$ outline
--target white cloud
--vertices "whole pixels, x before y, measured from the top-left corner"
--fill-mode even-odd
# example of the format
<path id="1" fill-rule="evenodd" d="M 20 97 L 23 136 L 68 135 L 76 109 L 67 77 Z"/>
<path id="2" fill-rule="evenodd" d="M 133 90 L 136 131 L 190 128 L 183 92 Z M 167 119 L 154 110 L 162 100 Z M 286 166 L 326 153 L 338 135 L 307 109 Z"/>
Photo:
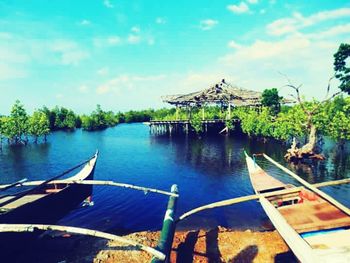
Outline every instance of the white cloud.
<path id="1" fill-rule="evenodd" d="M 343 35 L 350 35 L 350 24 L 346 24 L 342 25 L 338 25 L 322 31 L 323 32 L 320 32 L 308 34 L 309 37 L 315 39 L 323 39 L 327 38 L 332 37 Z"/>
<path id="2" fill-rule="evenodd" d="M 136 26 L 133 26 L 131 29 L 131 31 L 135 33 L 139 33 L 140 31 L 140 27 Z"/>
<path id="3" fill-rule="evenodd" d="M 0 62 L 7 64 L 22 64 L 30 62 L 31 58 L 28 53 L 23 51 L 23 50 L 18 49 L 16 45 L 10 45 L 4 44 L 3 46 L 0 42 Z"/>
<path id="4" fill-rule="evenodd" d="M 108 8 L 114 8 L 114 5 L 109 1 L 111 0 L 104 0 L 103 2 L 104 6 L 106 6 Z"/>
<path id="5" fill-rule="evenodd" d="M 266 13 L 266 9 L 262 9 L 258 12 L 261 14 L 265 14 Z"/>
<path id="6" fill-rule="evenodd" d="M 128 37 L 127 42 L 131 44 L 138 44 L 141 40 L 140 36 L 134 35 L 135 34 L 130 34 Z"/>
<path id="7" fill-rule="evenodd" d="M 14 36 L 11 36 L 13 35 L 7 32 L 0 32 L 0 39 L 7 40 L 13 39 L 11 38 Z"/>
<path id="8" fill-rule="evenodd" d="M 248 5 L 244 2 L 240 2 L 240 4 L 236 5 L 229 5 L 228 4 L 227 9 L 234 13 L 240 14 L 245 13 L 249 11 L 249 9 Z"/>
<path id="9" fill-rule="evenodd" d="M 103 37 L 97 37 L 93 38 L 93 45 L 96 47 L 108 47 L 115 46 L 123 44 L 123 42 L 122 38 L 116 35 L 111 35 L 113 36 Z"/>
<path id="10" fill-rule="evenodd" d="M 253 4 L 257 4 L 258 2 L 258 0 L 247 0 L 248 3 Z"/>
<path id="11" fill-rule="evenodd" d="M 70 51 L 62 53 L 62 57 L 61 62 L 63 65 L 78 65 L 80 62 L 81 61 L 89 57 L 89 55 L 87 52 L 79 50 L 73 50 L 71 51 Z"/>
<path id="12" fill-rule="evenodd" d="M 51 50 L 56 53 L 60 54 L 60 63 L 64 65 L 77 65 L 83 60 L 89 57 L 89 53 L 81 49 L 81 48 L 76 42 L 69 40 L 54 40 L 50 45 Z"/>
<path id="13" fill-rule="evenodd" d="M 82 26 L 87 26 L 91 24 L 92 23 L 88 20 L 85 19 L 79 22 L 81 23 L 78 23 Z"/>
<path id="14" fill-rule="evenodd" d="M 147 41 L 148 45 L 150 45 L 151 46 L 155 44 L 155 41 L 153 37 L 150 37 L 150 39 L 149 37 Z"/>
<path id="15" fill-rule="evenodd" d="M 132 45 L 141 43 L 145 43 L 149 45 L 153 45 L 155 42 L 154 38 L 152 35 L 142 34 L 144 35 L 135 32 L 134 33 L 130 33 L 127 37 L 114 36 L 104 37 L 96 37 L 92 39 L 93 44 L 95 47 L 102 48 L 116 46 L 120 46 L 130 44 Z M 135 29 L 131 31 L 137 31 L 138 29 L 133 28 Z"/>
<path id="16" fill-rule="evenodd" d="M 98 71 L 97 69 L 97 74 L 101 76 L 104 76 L 109 74 L 109 68 L 107 67 L 102 67 L 104 68 L 100 68 Z"/>
<path id="17" fill-rule="evenodd" d="M 71 40 L 59 39 L 57 40 L 53 40 L 50 45 L 51 46 L 51 50 L 57 52 L 63 52 L 72 50 L 77 48 L 77 43 Z"/>
<path id="18" fill-rule="evenodd" d="M 56 94 L 55 98 L 56 96 L 56 99 L 60 99 L 64 98 L 64 95 L 62 94 Z"/>
<path id="19" fill-rule="evenodd" d="M 78 91 L 81 93 L 86 93 L 90 90 L 89 89 L 86 85 L 81 85 L 80 87 L 79 85 Z"/>
<path id="20" fill-rule="evenodd" d="M 282 72 L 292 79 L 294 84 L 298 84 L 303 83 L 303 87 L 302 94 L 309 98 L 316 97 L 320 99 L 324 94 L 329 77 L 333 75 L 333 55 L 336 51 L 339 45 L 339 41 L 332 36 L 314 41 L 310 35 L 304 34 L 296 34 L 277 40 L 257 40 L 252 43 L 233 50 L 225 56 L 220 58 L 218 62 L 222 65 L 222 72 L 226 72 L 235 74 L 238 83 L 244 87 L 260 90 L 273 87 L 280 88 L 286 84 L 286 79 L 277 72 Z M 293 92 L 287 88 L 283 88 L 282 95 L 286 96 Z M 329 31 L 332 32 L 338 31 L 334 29 Z M 337 29 L 342 32 L 344 30 Z"/>
<path id="21" fill-rule="evenodd" d="M 121 44 L 121 38 L 118 36 L 111 36 L 107 38 L 107 40 L 108 44 L 112 46 Z"/>
<path id="22" fill-rule="evenodd" d="M 293 13 L 292 17 L 283 18 L 276 20 L 271 23 L 267 25 L 267 30 L 268 34 L 277 36 L 284 35 L 290 33 L 294 33 L 303 28 L 312 26 L 319 23 L 324 21 L 337 19 L 345 17 L 350 17 L 350 8 L 342 8 L 338 9 L 319 12 L 311 15 L 305 18 L 300 12 Z"/>
<path id="23" fill-rule="evenodd" d="M 243 59 L 254 61 L 252 60 L 270 59 L 274 59 L 282 57 L 288 57 L 292 54 L 299 52 L 301 52 L 310 46 L 311 42 L 307 38 L 301 37 L 295 37 L 291 38 L 287 38 L 283 40 L 279 41 L 268 41 L 256 40 L 252 45 L 243 47 L 237 50 L 234 54 L 224 57 L 222 60 L 231 63 L 236 63 L 234 62 L 245 60 Z"/>
<path id="24" fill-rule="evenodd" d="M 155 21 L 157 24 L 165 24 L 166 23 L 166 19 L 162 17 L 157 17 Z"/>
<path id="25" fill-rule="evenodd" d="M 203 30 L 209 30 L 211 29 L 218 24 L 218 21 L 216 20 L 211 19 L 208 19 L 200 21 L 200 28 Z"/>
<path id="26" fill-rule="evenodd" d="M 28 76 L 28 72 L 25 70 L 18 67 L 18 65 L 13 65 L 8 63 L 4 63 L 0 62 L 0 80 L 4 80 L 13 79 L 23 78 Z"/>
<path id="27" fill-rule="evenodd" d="M 116 94 L 121 94 L 125 91 L 131 91 L 136 89 L 140 89 L 145 86 L 151 86 L 160 81 L 162 81 L 167 77 L 164 75 L 130 75 L 127 74 L 123 75 L 119 75 L 98 86 L 96 90 L 97 94 L 101 95 L 109 93 Z"/>
<path id="28" fill-rule="evenodd" d="M 102 95 L 108 93 L 110 91 L 110 87 L 105 85 L 103 85 L 99 86 L 96 90 L 96 93 L 100 95 Z"/>
<path id="29" fill-rule="evenodd" d="M 228 47 L 235 49 L 238 49 L 242 47 L 242 46 L 233 40 L 232 40 L 228 43 Z"/>

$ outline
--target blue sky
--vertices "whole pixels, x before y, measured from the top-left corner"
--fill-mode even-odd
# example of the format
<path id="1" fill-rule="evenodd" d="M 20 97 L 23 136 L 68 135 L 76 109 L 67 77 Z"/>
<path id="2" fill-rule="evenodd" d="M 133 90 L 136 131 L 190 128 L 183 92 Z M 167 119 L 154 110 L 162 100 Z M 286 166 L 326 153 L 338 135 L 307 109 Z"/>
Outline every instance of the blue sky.
<path id="1" fill-rule="evenodd" d="M 164 106 L 159 98 L 163 95 L 190 92 L 206 88 L 224 78 L 234 84 L 242 87 L 261 91 L 273 87 L 279 88 L 282 95 L 289 95 L 292 91 L 285 87 L 286 79 L 282 74 L 287 75 L 294 84 L 303 84 L 303 93 L 307 97 L 322 98 L 329 78 L 332 74 L 333 55 L 341 42 L 350 43 L 350 3 L 346 1 L 286 1 L 276 0 L 212 1 L 208 0 L 194 1 L 167 1 L 145 0 L 132 1 L 102 0 L 54 0 L 8 1 L 0 0 L 0 114 L 7 114 L 15 99 L 20 99 L 29 112 L 44 105 L 51 107 L 58 105 L 69 107 L 80 113 L 89 113 L 100 103 L 105 110 L 121 111 Z"/>

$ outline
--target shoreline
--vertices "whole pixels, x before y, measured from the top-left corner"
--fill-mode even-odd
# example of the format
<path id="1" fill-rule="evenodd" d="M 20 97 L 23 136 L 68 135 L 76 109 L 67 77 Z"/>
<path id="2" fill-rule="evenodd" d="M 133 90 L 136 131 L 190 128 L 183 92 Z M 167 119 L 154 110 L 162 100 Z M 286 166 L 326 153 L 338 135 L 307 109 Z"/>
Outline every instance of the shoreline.
<path id="1" fill-rule="evenodd" d="M 222 227 L 217 227 L 213 229 L 204 230 L 176 231 L 174 238 L 170 260 L 170 262 L 258 262 L 296 262 L 296 259 L 276 230 L 272 231 L 255 231 L 247 230 L 243 231 L 239 230 L 229 229 Z M 152 256 L 146 252 L 140 251 L 132 247 L 116 242 L 109 242 L 103 247 L 99 247 L 100 250 L 93 259 L 93 263 L 132 262 L 149 262 Z M 145 245 L 156 247 L 160 235 L 159 231 L 154 232 L 150 231 L 143 231 L 130 234 L 124 237 L 140 242 Z"/>
<path id="2" fill-rule="evenodd" d="M 170 263 L 176 263 L 199 262 L 203 263 L 210 262 L 253 262 L 257 263 L 274 262 L 297 262 L 295 257 L 276 230 L 270 231 L 260 231 L 228 229 L 220 226 L 209 230 L 190 230 L 176 231 L 174 238 L 170 259 Z M 135 262 L 150 262 L 151 255 L 132 246 L 121 243 L 98 238 L 75 235 L 66 235 L 51 233 L 42 238 L 29 243 L 27 242 L 21 246 L 17 246 L 3 259 L 9 262 L 36 262 L 85 263 L 105 263 L 124 262 L 128 263 Z M 156 247 L 160 236 L 160 231 L 143 231 L 122 236 L 148 246 Z"/>

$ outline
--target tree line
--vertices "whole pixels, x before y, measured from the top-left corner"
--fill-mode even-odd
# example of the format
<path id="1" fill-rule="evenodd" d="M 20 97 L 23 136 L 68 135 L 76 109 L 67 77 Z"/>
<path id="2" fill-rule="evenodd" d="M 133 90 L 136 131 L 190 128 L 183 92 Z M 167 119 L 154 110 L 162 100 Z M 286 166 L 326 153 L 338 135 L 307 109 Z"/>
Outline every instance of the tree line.
<path id="1" fill-rule="evenodd" d="M 282 106 L 280 111 L 276 113 L 274 108 L 268 107 L 263 107 L 260 112 L 249 108 L 236 108 L 233 112 L 233 116 L 240 119 L 242 131 L 248 135 L 267 138 L 272 138 L 284 141 L 290 141 L 293 137 L 302 138 L 306 138 L 309 134 L 309 127 L 306 125 L 308 116 L 301 107 L 312 109 L 320 102 L 313 101 L 311 102 L 306 102 L 302 105 L 286 106 Z M 333 139 L 343 146 L 346 140 L 350 140 L 350 97 L 344 97 L 340 95 L 332 100 L 322 104 L 315 115 L 311 118 L 317 129 L 317 134 L 329 137 Z"/>
<path id="2" fill-rule="evenodd" d="M 154 110 L 152 109 L 136 111 L 132 110 L 125 112 L 104 111 L 99 104 L 96 108 L 90 115 L 85 114 L 81 115 L 76 114 L 73 110 L 57 106 L 51 109 L 45 106 L 34 111 L 32 115 L 28 114 L 23 104 L 18 99 L 12 107 L 9 116 L 0 115 L 0 148 L 4 141 L 12 145 L 17 145 L 21 144 L 25 145 L 31 141 L 38 143 L 39 139 L 46 141 L 49 134 L 54 131 L 64 130 L 65 131 L 73 131 L 78 128 L 88 131 L 93 131 L 102 130 L 116 125 L 120 123 L 146 122 L 154 118 L 161 118 L 174 112 L 174 109 L 164 109 Z"/>

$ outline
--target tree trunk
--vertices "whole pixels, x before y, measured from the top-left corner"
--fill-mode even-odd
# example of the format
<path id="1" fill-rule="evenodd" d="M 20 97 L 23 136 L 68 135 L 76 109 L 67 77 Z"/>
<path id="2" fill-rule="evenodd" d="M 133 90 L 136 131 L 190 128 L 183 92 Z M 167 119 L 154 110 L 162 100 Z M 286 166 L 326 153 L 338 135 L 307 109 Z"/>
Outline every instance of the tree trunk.
<path id="1" fill-rule="evenodd" d="M 318 153 L 317 150 L 317 131 L 316 127 L 312 124 L 309 125 L 310 128 L 310 132 L 308 137 L 308 141 L 305 145 L 300 148 L 297 147 L 296 139 L 294 138 L 293 137 L 293 142 L 290 149 L 288 149 L 286 154 L 284 157 L 289 161 L 296 162 L 301 161 L 304 159 L 311 159 L 324 160 L 325 158 L 323 155 Z"/>

